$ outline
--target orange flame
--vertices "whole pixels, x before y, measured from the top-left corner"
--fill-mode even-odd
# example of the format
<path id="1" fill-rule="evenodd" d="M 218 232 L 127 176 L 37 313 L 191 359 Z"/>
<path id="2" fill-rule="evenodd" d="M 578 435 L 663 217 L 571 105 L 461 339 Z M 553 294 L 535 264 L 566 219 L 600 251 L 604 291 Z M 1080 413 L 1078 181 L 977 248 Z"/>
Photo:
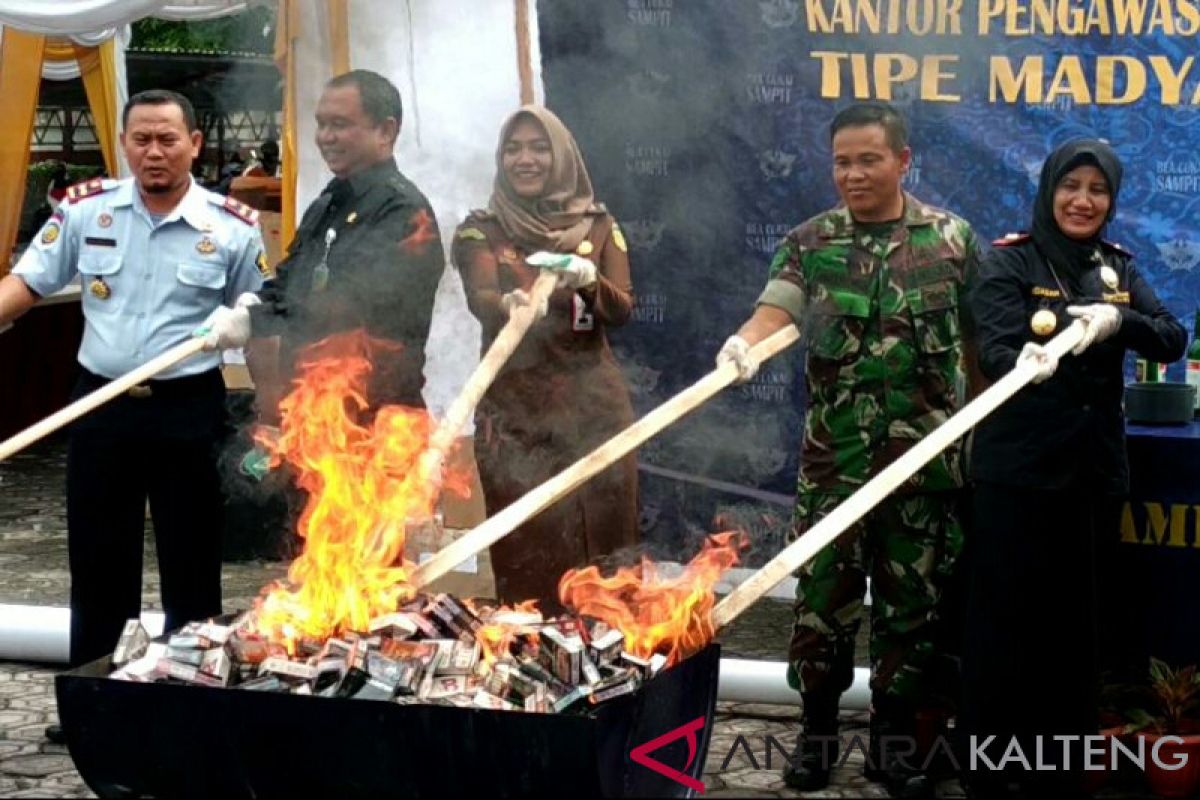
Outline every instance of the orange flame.
<path id="1" fill-rule="evenodd" d="M 489 616 L 489 620 L 475 632 L 475 636 L 480 645 L 482 658 L 489 666 L 508 653 L 518 636 L 536 636 L 537 626 L 533 621 L 542 619 L 535 600 L 526 600 L 511 607 L 503 605 Z M 463 601 L 470 607 L 470 601 Z M 527 620 L 519 619 L 526 616 Z"/>
<path id="2" fill-rule="evenodd" d="M 275 463 L 286 459 L 296 470 L 298 484 L 310 494 L 298 526 L 305 543 L 303 551 L 289 569 L 287 582 L 269 586 L 256 606 L 253 629 L 293 650 L 297 640 L 307 637 L 322 640 L 340 631 L 365 631 L 372 617 L 393 611 L 413 594 L 403 559 L 406 520 L 431 517 L 437 497 L 436 484 L 420 468 L 420 457 L 432 429 L 431 419 L 425 410 L 393 406 L 381 407 L 369 425 L 362 423 L 368 407 L 365 388 L 372 369 L 371 354 L 381 345 L 360 330 L 330 337 L 309 349 L 292 392 L 281 402 L 281 432 L 276 442 L 266 442 Z M 466 482 L 460 476 L 446 475 L 447 487 L 466 492 Z"/>
<path id="3" fill-rule="evenodd" d="M 413 231 L 401 241 L 399 246 L 405 255 L 415 255 L 424 251 L 427 245 L 438 238 L 435 231 L 433 217 L 424 209 L 420 209 L 410 218 L 409 223 L 413 227 Z"/>
<path id="4" fill-rule="evenodd" d="M 748 537 L 739 530 L 708 536 L 700 553 L 674 579 L 659 576 L 657 564 L 645 557 L 638 566 L 619 568 L 613 576 L 604 578 L 595 566 L 568 570 L 559 581 L 560 600 L 581 615 L 596 618 L 624 632 L 626 651 L 643 658 L 663 651 L 669 665 L 677 663 L 703 648 L 716 634 L 710 614 L 714 605 L 714 588 L 723 573 L 738 562 L 738 552 L 748 545 Z"/>

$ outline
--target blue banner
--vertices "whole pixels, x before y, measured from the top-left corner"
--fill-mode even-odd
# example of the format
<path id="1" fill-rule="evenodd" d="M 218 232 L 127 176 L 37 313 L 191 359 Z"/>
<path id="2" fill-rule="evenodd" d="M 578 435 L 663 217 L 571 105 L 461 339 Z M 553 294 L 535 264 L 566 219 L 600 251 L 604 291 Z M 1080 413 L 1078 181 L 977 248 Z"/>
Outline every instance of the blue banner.
<path id="1" fill-rule="evenodd" d="M 612 337 L 642 413 L 707 373 L 723 340 L 751 313 L 773 251 L 788 229 L 838 202 L 831 176 L 828 126 L 836 110 L 857 99 L 886 99 L 907 114 L 914 156 L 906 188 L 927 202 L 950 209 L 972 222 L 983 242 L 1028 227 L 1040 165 L 1053 146 L 1075 136 L 1098 136 L 1111 141 L 1125 164 L 1125 179 L 1109 236 L 1129 249 L 1161 298 L 1190 330 L 1200 288 L 1200 232 L 1193 223 L 1200 201 L 1200 65 L 1196 65 L 1200 2 L 1193 0 L 555 0 L 538 3 L 547 104 L 562 116 L 582 146 L 599 196 L 619 219 L 630 243 L 638 305 L 634 321 Z M 757 534 L 755 564 L 780 546 L 797 468 L 803 398 L 802 354 L 794 352 L 768 363 L 751 384 L 731 389 L 642 448 L 646 534 L 653 542 L 679 547 L 727 521 L 747 525 Z M 1172 365 L 1169 378 L 1183 380 L 1181 365 Z"/>

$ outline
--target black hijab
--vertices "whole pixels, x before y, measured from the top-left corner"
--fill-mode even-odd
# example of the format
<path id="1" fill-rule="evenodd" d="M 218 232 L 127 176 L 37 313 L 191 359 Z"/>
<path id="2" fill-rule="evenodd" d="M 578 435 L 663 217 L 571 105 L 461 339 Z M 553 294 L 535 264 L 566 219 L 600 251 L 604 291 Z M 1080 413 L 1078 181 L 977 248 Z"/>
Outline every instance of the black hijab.
<path id="1" fill-rule="evenodd" d="M 1109 144 L 1097 139 L 1076 139 L 1063 144 L 1051 153 L 1043 164 L 1033 214 L 1032 237 L 1037 247 L 1054 267 L 1078 273 L 1094 265 L 1094 255 L 1097 251 L 1104 224 L 1091 239 L 1079 240 L 1066 236 L 1059 228 L 1054 218 L 1053 201 L 1055 190 L 1065 175 L 1079 166 L 1088 165 L 1097 167 L 1107 180 L 1111 201 L 1105 224 L 1113 219 L 1123 171 L 1119 158 Z"/>

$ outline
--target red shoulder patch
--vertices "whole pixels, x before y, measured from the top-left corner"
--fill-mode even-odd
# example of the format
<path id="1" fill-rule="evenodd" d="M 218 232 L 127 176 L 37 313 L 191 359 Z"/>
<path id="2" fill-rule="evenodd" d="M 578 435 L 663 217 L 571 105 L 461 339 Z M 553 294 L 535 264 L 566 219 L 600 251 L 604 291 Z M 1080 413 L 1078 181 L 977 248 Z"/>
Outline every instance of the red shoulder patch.
<path id="1" fill-rule="evenodd" d="M 71 202 L 75 202 L 89 197 L 98 195 L 103 193 L 110 188 L 115 188 L 115 183 L 106 188 L 105 181 L 101 178 L 95 178 L 85 182 L 73 185 L 67 189 L 67 199 Z"/>
<path id="2" fill-rule="evenodd" d="M 225 197 L 222 207 L 227 211 L 244 222 L 249 225 L 255 225 L 258 221 L 259 215 L 258 211 L 246 204 L 231 197 Z"/>
<path id="3" fill-rule="evenodd" d="M 1007 246 L 1019 244 L 1029 241 L 1031 237 L 1029 233 L 1009 233 L 1003 237 L 992 242 L 992 246 Z"/>

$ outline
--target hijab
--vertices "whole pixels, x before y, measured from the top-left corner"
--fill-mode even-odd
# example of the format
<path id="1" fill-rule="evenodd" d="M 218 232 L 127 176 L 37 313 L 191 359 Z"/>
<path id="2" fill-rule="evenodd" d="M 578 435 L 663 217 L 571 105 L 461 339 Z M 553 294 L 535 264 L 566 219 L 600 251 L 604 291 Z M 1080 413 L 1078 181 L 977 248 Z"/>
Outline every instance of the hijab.
<path id="1" fill-rule="evenodd" d="M 594 216 L 604 211 L 594 203 L 592 183 L 574 137 L 558 117 L 546 108 L 536 105 L 525 105 L 507 119 L 502 127 L 496 154 L 497 170 L 489 206 L 504 230 L 513 240 L 531 249 L 564 252 L 573 251 L 589 234 Z M 553 163 L 542 194 L 534 199 L 518 196 L 509 182 L 503 167 L 504 147 L 517 123 L 531 118 L 541 125 L 550 141 Z"/>
<path id="2" fill-rule="evenodd" d="M 1033 214 L 1032 237 L 1037 247 L 1053 266 L 1077 272 L 1083 271 L 1093 265 L 1102 232 L 1115 213 L 1123 169 L 1117 154 L 1106 142 L 1098 139 L 1076 139 L 1061 145 L 1048 156 L 1042 167 Z M 1064 234 L 1055 220 L 1053 207 L 1055 190 L 1063 178 L 1074 169 L 1084 165 L 1096 166 L 1109 184 L 1110 206 L 1104 222 L 1094 235 L 1086 240 L 1074 239 Z"/>

